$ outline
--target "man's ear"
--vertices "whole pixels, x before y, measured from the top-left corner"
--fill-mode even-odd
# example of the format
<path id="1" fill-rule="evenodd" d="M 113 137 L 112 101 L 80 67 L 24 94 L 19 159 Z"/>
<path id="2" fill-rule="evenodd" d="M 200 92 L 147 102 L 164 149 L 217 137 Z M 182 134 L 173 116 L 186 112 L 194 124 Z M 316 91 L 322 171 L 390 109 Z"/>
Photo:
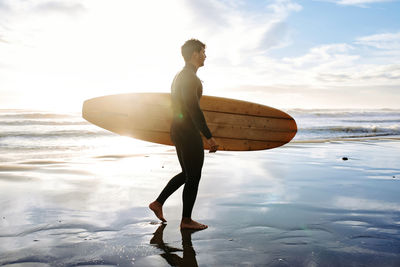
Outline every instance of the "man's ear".
<path id="1" fill-rule="evenodd" d="M 192 55 L 192 58 L 198 58 L 199 56 L 199 52 L 195 51 L 194 51 Z"/>

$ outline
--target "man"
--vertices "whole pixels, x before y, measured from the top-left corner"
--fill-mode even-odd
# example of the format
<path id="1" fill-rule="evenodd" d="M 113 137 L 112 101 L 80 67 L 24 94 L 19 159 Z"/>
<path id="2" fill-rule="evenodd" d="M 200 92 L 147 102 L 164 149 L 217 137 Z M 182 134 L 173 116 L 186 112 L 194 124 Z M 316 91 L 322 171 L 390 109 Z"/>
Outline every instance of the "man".
<path id="1" fill-rule="evenodd" d="M 157 199 L 148 206 L 162 222 L 166 222 L 162 210 L 162 206 L 168 197 L 184 184 L 183 195 L 183 208 L 181 224 L 180 225 L 181 229 L 192 229 L 199 230 L 206 229 L 208 226 L 195 221 L 190 218 L 197 194 L 204 158 L 204 153 L 203 144 L 200 132 L 206 137 L 211 152 L 216 152 L 219 146 L 214 139 L 207 125 L 202 111 L 199 105 L 199 101 L 202 94 L 202 83 L 196 74 L 199 67 L 204 66 L 205 56 L 205 44 L 196 39 L 192 39 L 185 42 L 181 49 L 182 55 L 185 61 L 185 66 L 174 78 L 171 88 L 171 94 L 173 113 L 173 118 L 170 131 L 171 135 L 171 139 L 175 145 L 182 172 L 171 179 L 165 187 Z"/>

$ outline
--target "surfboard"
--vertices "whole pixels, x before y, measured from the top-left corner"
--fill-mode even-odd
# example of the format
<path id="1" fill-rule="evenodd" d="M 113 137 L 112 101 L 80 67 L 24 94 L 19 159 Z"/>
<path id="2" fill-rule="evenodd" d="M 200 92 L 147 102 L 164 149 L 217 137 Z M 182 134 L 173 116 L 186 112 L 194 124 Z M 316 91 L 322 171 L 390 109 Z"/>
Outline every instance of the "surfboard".
<path id="1" fill-rule="evenodd" d="M 255 103 L 227 98 L 203 95 L 201 99 L 200 106 L 204 114 L 208 126 L 219 146 L 219 150 L 234 151 L 246 151 L 270 149 L 284 145 L 292 140 L 298 130 L 295 120 L 288 114 L 280 110 L 267 106 Z M 84 119 L 100 127 L 123 136 L 128 136 L 142 140 L 167 145 L 173 145 L 170 136 L 170 127 L 172 118 L 171 97 L 169 93 L 130 93 L 98 97 L 86 100 L 83 105 L 82 114 Z M 205 149 L 209 149 L 207 142 L 203 141 Z"/>

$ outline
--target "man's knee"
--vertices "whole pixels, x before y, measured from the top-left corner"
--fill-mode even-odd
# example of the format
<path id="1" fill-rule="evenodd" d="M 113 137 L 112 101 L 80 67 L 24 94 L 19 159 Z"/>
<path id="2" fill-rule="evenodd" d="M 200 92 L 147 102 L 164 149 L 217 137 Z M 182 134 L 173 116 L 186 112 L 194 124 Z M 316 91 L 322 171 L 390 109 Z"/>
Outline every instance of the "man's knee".
<path id="1" fill-rule="evenodd" d="M 199 182 L 201 177 L 201 173 L 188 173 L 187 172 L 186 177 L 185 183 L 187 184 L 191 184 L 197 186 Z"/>

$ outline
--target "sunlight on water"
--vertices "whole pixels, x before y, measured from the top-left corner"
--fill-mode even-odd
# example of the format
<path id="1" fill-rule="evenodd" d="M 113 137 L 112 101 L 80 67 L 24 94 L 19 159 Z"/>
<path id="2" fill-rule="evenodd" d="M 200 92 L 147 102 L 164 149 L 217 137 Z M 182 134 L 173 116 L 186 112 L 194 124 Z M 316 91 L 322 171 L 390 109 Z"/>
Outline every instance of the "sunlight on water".
<path id="1" fill-rule="evenodd" d="M 400 147 L 398 142 L 387 140 L 340 141 L 299 143 L 292 142 L 282 147 L 266 151 L 206 153 L 204 167 L 194 214 L 197 219 L 210 225 L 209 230 L 187 235 L 178 230 L 182 209 L 180 189 L 167 200 L 164 211 L 169 224 L 160 228 L 155 217 L 147 208 L 148 203 L 154 200 L 168 180 L 181 170 L 173 147 L 154 144 L 116 135 L 89 124 L 76 115 L 12 111 L 0 113 L 0 188 L 0 265 L 39 263 L 45 265 L 107 265 L 134 266 L 166 266 L 174 261 L 183 259 L 201 266 L 244 266 L 248 265 L 293 266 L 339 266 L 344 262 L 356 266 L 391 266 L 399 260 L 400 234 L 399 172 Z M 313 122 L 320 123 L 328 119 L 325 114 L 325 118 Z M 303 116 L 312 121 L 313 114 Z M 375 120 L 373 114 L 366 119 Z M 70 257 L 66 250 L 75 256 Z"/>

